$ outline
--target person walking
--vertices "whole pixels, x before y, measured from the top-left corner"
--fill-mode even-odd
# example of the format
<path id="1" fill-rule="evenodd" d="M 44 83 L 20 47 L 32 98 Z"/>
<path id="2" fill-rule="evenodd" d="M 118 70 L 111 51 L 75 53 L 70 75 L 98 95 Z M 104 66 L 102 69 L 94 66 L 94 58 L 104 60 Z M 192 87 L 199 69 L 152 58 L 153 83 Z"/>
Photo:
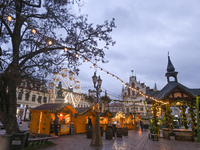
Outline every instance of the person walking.
<path id="1" fill-rule="evenodd" d="M 144 121 L 140 120 L 141 131 L 143 131 L 143 122 Z"/>
<path id="2" fill-rule="evenodd" d="M 55 135 L 58 135 L 58 131 L 59 119 L 57 115 L 55 115 L 54 125 L 54 129 Z"/>

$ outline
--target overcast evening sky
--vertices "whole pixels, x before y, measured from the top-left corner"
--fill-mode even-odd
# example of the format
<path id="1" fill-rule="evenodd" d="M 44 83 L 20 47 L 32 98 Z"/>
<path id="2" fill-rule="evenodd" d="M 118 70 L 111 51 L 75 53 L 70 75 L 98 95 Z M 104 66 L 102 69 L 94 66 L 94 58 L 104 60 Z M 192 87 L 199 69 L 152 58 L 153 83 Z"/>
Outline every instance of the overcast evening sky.
<path id="1" fill-rule="evenodd" d="M 128 82 L 131 75 L 131 70 L 134 70 L 133 75 L 137 75 L 137 81 L 144 83 L 151 88 L 153 88 L 156 82 L 158 90 L 160 90 L 167 84 L 167 80 L 165 76 L 168 60 L 168 51 L 175 69 L 178 73 L 178 82 L 190 88 L 200 88 L 200 65 L 199 61 L 200 51 L 200 0 L 194 0 L 128 0 L 85 0 L 85 4 L 80 13 L 88 14 L 89 22 L 96 24 L 101 24 L 106 20 L 110 20 L 115 17 L 116 27 L 111 34 L 116 43 L 115 46 L 111 47 L 106 52 L 105 58 L 110 62 L 106 64 L 97 64 L 104 69 L 117 76 L 125 82 Z M 105 89 L 117 95 L 121 95 L 122 83 L 103 72 L 101 74 L 99 69 L 97 69 L 97 75 L 100 75 L 103 81 L 102 86 Z M 91 63 L 84 63 L 80 68 L 79 80 L 81 81 L 82 91 L 88 90 L 87 86 L 93 86 L 92 81 L 94 70 Z"/>

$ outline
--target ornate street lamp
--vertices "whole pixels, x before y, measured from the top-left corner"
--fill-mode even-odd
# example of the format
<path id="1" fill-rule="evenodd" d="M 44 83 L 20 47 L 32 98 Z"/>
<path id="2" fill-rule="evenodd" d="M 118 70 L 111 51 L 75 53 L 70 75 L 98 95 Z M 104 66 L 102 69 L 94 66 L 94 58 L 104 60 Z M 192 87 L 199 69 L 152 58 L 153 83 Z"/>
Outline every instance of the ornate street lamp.
<path id="1" fill-rule="evenodd" d="M 96 95 L 97 101 L 96 99 L 95 115 L 95 124 L 93 133 L 92 138 L 90 145 L 93 146 L 103 146 L 100 132 L 100 125 L 99 121 L 100 115 L 100 108 L 99 99 L 99 95 L 101 88 L 102 80 L 99 75 L 99 77 L 96 76 L 96 72 L 94 72 L 94 74 L 92 78 L 94 85 L 95 90 L 96 88 Z"/>

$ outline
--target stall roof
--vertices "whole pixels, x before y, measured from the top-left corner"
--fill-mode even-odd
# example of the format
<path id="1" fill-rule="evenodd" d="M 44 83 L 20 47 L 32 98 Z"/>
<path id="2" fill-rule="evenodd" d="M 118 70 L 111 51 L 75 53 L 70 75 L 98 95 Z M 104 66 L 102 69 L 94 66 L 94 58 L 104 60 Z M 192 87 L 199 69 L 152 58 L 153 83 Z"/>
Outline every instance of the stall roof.
<path id="1" fill-rule="evenodd" d="M 44 110 L 49 111 L 53 111 L 51 112 L 62 110 L 66 107 L 70 109 L 73 113 L 77 113 L 77 110 L 69 103 L 46 103 L 48 104 L 44 104 L 34 108 L 31 110 L 35 110 L 46 111 Z"/>
<path id="2" fill-rule="evenodd" d="M 112 111 L 111 113 L 109 110 L 104 111 L 106 112 L 101 112 L 100 115 L 100 117 L 113 117 Z"/>
<path id="3" fill-rule="evenodd" d="M 78 114 L 84 114 L 88 112 L 91 108 L 92 107 L 76 107 L 76 111 L 77 109 Z"/>

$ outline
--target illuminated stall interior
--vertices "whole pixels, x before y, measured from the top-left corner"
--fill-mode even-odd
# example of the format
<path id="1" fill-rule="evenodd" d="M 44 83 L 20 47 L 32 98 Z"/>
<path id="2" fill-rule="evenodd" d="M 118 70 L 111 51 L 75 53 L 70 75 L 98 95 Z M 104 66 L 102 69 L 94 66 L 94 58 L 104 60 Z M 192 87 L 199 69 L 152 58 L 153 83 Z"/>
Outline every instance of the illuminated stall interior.
<path id="1" fill-rule="evenodd" d="M 112 113 L 108 110 L 102 113 L 101 111 L 100 116 L 100 126 L 102 126 L 104 131 L 105 131 L 108 125 L 112 125 L 112 117 L 113 117 Z"/>
<path id="2" fill-rule="evenodd" d="M 53 134 L 55 133 L 54 128 L 54 121 L 57 114 L 58 120 L 58 135 L 66 134 L 70 134 L 71 125 L 73 124 L 74 120 L 74 116 L 77 112 L 73 107 L 73 106 L 68 103 L 50 103 L 48 104 L 44 104 L 37 107 L 31 110 L 32 114 L 29 132 L 39 133 L 48 134 Z"/>
<path id="3" fill-rule="evenodd" d="M 118 111 L 112 119 L 113 124 L 116 124 L 116 127 L 118 127 L 122 128 L 123 126 L 123 119 L 125 118 L 125 114 L 120 111 L 119 112 Z"/>

